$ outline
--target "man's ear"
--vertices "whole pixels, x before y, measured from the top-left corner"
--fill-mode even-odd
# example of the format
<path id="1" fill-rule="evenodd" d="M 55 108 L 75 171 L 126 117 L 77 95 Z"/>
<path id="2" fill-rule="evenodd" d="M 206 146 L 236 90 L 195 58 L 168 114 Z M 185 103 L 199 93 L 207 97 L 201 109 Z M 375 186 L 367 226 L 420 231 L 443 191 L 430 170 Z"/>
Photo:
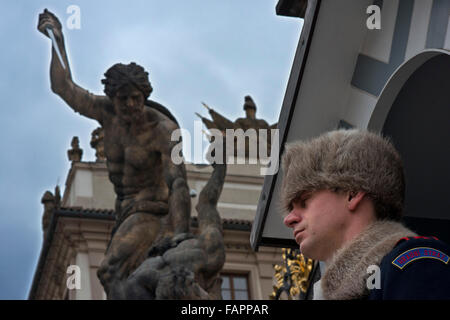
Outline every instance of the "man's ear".
<path id="1" fill-rule="evenodd" d="M 359 192 L 348 192 L 348 203 L 347 201 L 348 209 L 351 211 L 355 211 L 358 206 L 359 205 L 366 194 L 366 193 L 361 191 Z"/>

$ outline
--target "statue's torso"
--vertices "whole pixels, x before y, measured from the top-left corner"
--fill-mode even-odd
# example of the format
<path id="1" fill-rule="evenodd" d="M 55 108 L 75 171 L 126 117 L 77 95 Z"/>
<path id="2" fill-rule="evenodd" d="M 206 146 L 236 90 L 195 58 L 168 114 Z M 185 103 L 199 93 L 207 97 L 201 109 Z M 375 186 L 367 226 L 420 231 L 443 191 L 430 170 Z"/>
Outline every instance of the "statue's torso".
<path id="1" fill-rule="evenodd" d="M 167 201 L 168 197 L 168 188 L 163 175 L 163 164 L 161 158 L 162 153 L 160 146 L 162 140 L 167 139 L 168 144 L 170 137 L 165 137 L 159 125 L 159 120 L 146 113 L 154 111 L 146 110 L 141 123 L 125 125 L 117 116 L 111 115 L 105 119 L 103 124 L 104 130 L 104 147 L 110 179 L 114 186 L 118 199 L 126 199 L 160 201 Z"/>

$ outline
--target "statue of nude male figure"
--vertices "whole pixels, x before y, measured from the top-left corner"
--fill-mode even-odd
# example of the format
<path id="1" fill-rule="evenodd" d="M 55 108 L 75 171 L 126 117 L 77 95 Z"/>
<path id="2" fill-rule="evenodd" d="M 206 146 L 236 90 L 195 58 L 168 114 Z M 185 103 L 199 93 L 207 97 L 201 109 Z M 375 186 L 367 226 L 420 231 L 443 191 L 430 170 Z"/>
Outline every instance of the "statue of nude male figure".
<path id="1" fill-rule="evenodd" d="M 104 129 L 104 148 L 109 177 L 114 186 L 116 197 L 116 226 L 104 260 L 97 273 L 109 300 L 123 296 L 116 284 L 127 278 L 147 256 L 147 251 L 157 240 L 179 234 L 187 234 L 189 229 L 190 201 L 184 164 L 176 165 L 171 161 L 171 150 L 178 142 L 171 141 L 171 133 L 179 126 L 169 111 L 157 103 L 147 99 L 152 91 L 147 72 L 141 67 L 133 63 L 127 65 L 117 64 L 111 67 L 105 74 L 104 84 L 106 96 L 94 95 L 73 82 L 65 48 L 61 25 L 55 15 L 46 10 L 39 16 L 38 30 L 47 36 L 52 31 L 64 63 L 63 65 L 53 47 L 50 74 L 52 91 L 58 95 L 75 111 L 89 118 L 97 120 Z"/>

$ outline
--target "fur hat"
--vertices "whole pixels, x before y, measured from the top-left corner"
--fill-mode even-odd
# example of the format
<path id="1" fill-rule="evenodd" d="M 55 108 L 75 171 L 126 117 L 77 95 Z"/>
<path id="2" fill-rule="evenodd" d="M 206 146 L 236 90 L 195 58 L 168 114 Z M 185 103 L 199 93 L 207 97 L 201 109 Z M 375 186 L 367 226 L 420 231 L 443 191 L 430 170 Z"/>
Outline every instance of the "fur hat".
<path id="1" fill-rule="evenodd" d="M 390 141 L 378 134 L 354 129 L 355 130 L 338 130 L 329 132 L 308 141 L 298 141 L 286 145 L 282 159 L 283 179 L 281 197 L 283 209 L 288 212 L 291 206 L 291 202 L 305 192 L 323 190 L 338 190 L 346 192 L 354 192 L 363 191 L 372 199 L 378 219 L 387 219 L 397 220 L 401 219 L 404 203 L 404 194 L 405 186 L 403 168 L 400 156 Z"/>

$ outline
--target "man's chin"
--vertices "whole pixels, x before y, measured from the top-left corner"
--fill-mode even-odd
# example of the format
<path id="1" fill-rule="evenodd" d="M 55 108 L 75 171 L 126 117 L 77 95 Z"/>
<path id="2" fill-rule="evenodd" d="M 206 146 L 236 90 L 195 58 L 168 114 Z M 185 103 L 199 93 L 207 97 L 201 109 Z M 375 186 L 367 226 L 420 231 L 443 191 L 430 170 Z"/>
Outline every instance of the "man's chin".
<path id="1" fill-rule="evenodd" d="M 300 252 L 305 258 L 314 259 L 312 256 L 314 256 L 311 251 L 311 250 L 308 246 L 304 241 L 302 241 L 299 246 Z"/>

